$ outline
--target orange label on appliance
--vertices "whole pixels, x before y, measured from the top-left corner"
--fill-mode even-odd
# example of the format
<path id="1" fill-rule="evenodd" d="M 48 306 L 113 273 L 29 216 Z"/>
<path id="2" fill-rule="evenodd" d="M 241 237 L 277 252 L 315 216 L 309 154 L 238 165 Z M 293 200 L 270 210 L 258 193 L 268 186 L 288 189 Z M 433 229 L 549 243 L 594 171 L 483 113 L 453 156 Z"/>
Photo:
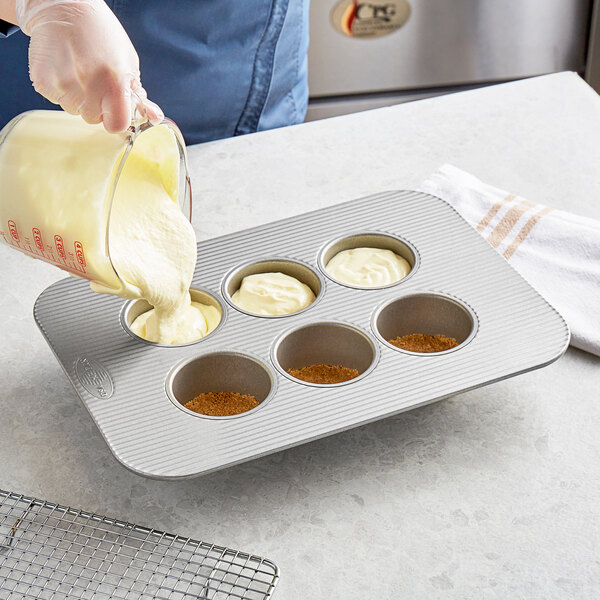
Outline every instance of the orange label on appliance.
<path id="1" fill-rule="evenodd" d="M 33 228 L 32 231 L 33 236 L 35 245 L 39 250 L 43 252 L 43 243 L 41 231 L 37 228 Z"/>
<path id="2" fill-rule="evenodd" d="M 85 257 L 83 249 L 83 245 L 80 241 L 75 241 L 74 245 L 75 249 L 75 253 L 78 263 L 83 267 L 87 266 L 86 265 Z"/>
<path id="3" fill-rule="evenodd" d="M 370 38 L 383 36 L 394 32 L 404 25 L 410 16 L 411 8 L 407 0 L 372 0 L 368 1 L 352 0 L 340 0 L 331 11 L 331 23 L 337 31 L 349 37 L 362 38 Z"/>
<path id="4" fill-rule="evenodd" d="M 16 224 L 13 220 L 9 220 L 8 223 L 9 231 L 11 236 L 17 243 L 20 242 L 18 231 Z"/>
<path id="5" fill-rule="evenodd" d="M 66 260 L 66 252 L 64 246 L 63 238 L 59 235 L 55 235 L 54 237 L 55 245 L 58 255 L 64 260 Z"/>

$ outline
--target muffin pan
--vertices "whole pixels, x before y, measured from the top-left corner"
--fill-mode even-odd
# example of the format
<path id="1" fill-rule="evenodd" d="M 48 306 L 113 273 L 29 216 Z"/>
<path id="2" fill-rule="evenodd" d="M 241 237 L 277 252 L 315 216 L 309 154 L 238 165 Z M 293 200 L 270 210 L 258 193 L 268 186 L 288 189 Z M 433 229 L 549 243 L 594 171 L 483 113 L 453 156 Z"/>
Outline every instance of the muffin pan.
<path id="1" fill-rule="evenodd" d="M 163 346 L 142 340 L 127 330 L 132 318 L 146 307 L 143 303 L 93 293 L 85 280 L 68 278 L 50 286 L 39 297 L 33 310 L 36 322 L 118 461 L 140 475 L 164 479 L 193 477 L 329 435 L 441 399 L 466 390 L 547 365 L 562 355 L 569 343 L 569 331 L 562 317 L 443 200 L 418 192 L 404 191 L 379 194 L 197 244 L 198 261 L 192 286 L 199 299 L 223 311 L 219 328 L 202 340 L 181 346 Z M 310 306 L 294 314 L 273 318 L 248 314 L 231 305 L 231 297 L 243 274 L 277 269 L 303 280 L 318 296 Z M 335 251 L 362 245 L 385 247 L 398 251 L 413 266 L 409 276 L 393 285 L 379 288 L 357 289 L 337 283 L 325 274 L 322 266 Z M 260 404 L 251 411 L 230 417 L 209 417 L 188 411 L 183 405 L 200 392 L 227 391 L 255 395 Z M 339 364 L 359 370 L 359 377 L 341 384 L 317 385 L 294 379 L 286 370 L 316 363 Z M 442 334 L 457 338 L 458 347 L 431 355 L 409 352 L 390 345 L 388 340 L 409 333 Z"/>

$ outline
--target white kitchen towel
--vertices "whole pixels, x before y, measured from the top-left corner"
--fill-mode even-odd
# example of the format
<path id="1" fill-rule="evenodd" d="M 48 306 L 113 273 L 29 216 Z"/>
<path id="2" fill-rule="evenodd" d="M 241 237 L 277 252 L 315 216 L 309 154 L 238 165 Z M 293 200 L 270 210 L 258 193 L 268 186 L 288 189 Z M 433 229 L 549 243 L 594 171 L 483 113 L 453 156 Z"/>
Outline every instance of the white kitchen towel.
<path id="1" fill-rule="evenodd" d="M 450 165 L 444 165 L 421 185 L 420 190 L 446 200 L 543 296 L 562 314 L 571 329 L 571 345 L 600 356 L 600 221 L 545 206 L 488 185 L 468 173 Z"/>

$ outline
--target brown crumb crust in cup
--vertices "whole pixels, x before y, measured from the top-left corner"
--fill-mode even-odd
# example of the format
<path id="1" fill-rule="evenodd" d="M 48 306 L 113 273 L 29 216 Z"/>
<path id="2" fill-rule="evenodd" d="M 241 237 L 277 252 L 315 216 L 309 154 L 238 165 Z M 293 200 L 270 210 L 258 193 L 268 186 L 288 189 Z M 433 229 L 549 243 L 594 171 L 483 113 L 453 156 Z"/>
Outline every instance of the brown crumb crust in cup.
<path id="1" fill-rule="evenodd" d="M 292 368 L 287 371 L 293 377 L 306 382 L 320 384 L 332 384 L 346 382 L 359 376 L 359 370 L 338 365 L 316 364 L 297 369 Z"/>
<path id="2" fill-rule="evenodd" d="M 459 342 L 454 338 L 439 334 L 431 335 L 419 333 L 412 333 L 389 340 L 389 343 L 401 349 L 413 352 L 422 353 L 428 353 L 439 352 L 451 349 L 457 346 Z"/>
<path id="3" fill-rule="evenodd" d="M 234 392 L 207 392 L 198 395 L 183 406 L 188 409 L 194 412 L 210 416 L 230 416 L 243 413 L 257 407 L 259 403 L 254 396 L 242 394 Z"/>

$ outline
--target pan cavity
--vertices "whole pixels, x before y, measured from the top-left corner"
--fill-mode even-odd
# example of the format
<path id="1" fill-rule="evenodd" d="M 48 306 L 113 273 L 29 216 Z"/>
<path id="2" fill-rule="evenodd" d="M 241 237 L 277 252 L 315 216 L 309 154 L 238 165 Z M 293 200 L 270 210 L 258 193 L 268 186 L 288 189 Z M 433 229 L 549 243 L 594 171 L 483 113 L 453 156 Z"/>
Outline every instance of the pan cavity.
<path id="1" fill-rule="evenodd" d="M 226 275 L 222 285 L 223 296 L 235 309 L 247 315 L 268 318 L 276 318 L 288 316 L 306 311 L 322 297 L 325 288 L 323 278 L 308 265 L 296 260 L 280 258 L 274 258 L 244 264 L 235 268 Z"/>
<path id="2" fill-rule="evenodd" d="M 376 232 L 368 232 L 344 236 L 328 242 L 319 253 L 317 262 L 324 274 L 337 284 L 356 289 L 381 289 L 390 287 L 405 281 L 415 273 L 419 264 L 419 254 L 410 242 L 392 234 Z"/>
<path id="3" fill-rule="evenodd" d="M 175 366 L 167 376 L 166 391 L 169 398 L 176 407 L 193 416 L 214 419 L 223 419 L 248 415 L 258 410 L 266 404 L 275 392 L 275 376 L 271 369 L 258 358 L 234 351 L 218 351 L 204 354 L 183 360 Z"/>
<path id="4" fill-rule="evenodd" d="M 193 303 L 198 303 L 200 312 L 196 316 L 195 326 L 198 331 L 198 339 L 179 344 L 162 344 L 150 341 L 142 337 L 132 330 L 132 325 L 136 319 L 150 312 L 153 307 L 144 299 L 125 302 L 120 316 L 121 324 L 125 331 L 135 339 L 143 343 L 166 348 L 186 346 L 200 342 L 212 336 L 222 325 L 224 313 L 224 308 L 221 302 L 215 296 L 208 292 L 197 288 L 190 288 L 190 296 Z"/>
<path id="5" fill-rule="evenodd" d="M 296 383 L 320 387 L 329 387 L 354 383 L 368 375 L 376 367 L 379 357 L 379 347 L 371 336 L 354 326 L 343 322 L 335 321 L 322 321 L 299 326 L 286 332 L 275 341 L 271 354 L 274 365 L 282 374 Z"/>
<path id="6" fill-rule="evenodd" d="M 469 306 L 460 300 L 449 295 L 437 293 L 413 293 L 388 301 L 375 310 L 372 320 L 372 329 L 383 344 L 397 351 L 415 355 L 425 356 L 445 354 L 462 348 L 471 341 L 476 334 L 478 325 L 476 314 Z"/>

